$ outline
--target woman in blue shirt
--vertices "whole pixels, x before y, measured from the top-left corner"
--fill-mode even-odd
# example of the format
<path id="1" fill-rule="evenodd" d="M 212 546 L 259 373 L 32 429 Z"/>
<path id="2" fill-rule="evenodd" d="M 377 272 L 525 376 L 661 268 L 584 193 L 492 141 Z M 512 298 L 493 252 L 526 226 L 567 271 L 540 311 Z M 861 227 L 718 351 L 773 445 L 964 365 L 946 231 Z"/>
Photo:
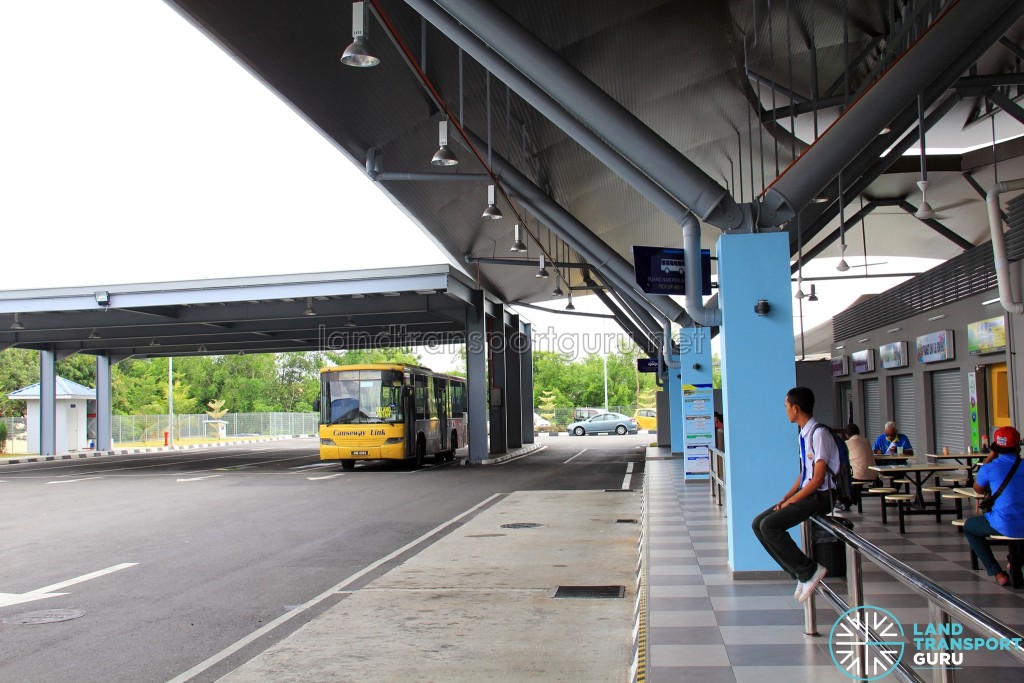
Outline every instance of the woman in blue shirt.
<path id="1" fill-rule="evenodd" d="M 970 518 L 964 523 L 964 532 L 970 547 L 985 567 L 989 575 L 994 576 L 998 585 L 1005 586 L 1011 581 L 1008 574 L 996 560 L 986 537 L 990 535 L 1000 535 L 1018 538 L 1024 537 L 1024 467 L 1018 467 L 996 500 L 991 510 L 982 515 Z M 1020 458 L 1020 433 L 1012 427 L 1001 427 L 995 432 L 991 447 L 996 456 L 979 469 L 974 487 L 977 493 L 996 492 L 1007 478 L 1016 461 Z"/>

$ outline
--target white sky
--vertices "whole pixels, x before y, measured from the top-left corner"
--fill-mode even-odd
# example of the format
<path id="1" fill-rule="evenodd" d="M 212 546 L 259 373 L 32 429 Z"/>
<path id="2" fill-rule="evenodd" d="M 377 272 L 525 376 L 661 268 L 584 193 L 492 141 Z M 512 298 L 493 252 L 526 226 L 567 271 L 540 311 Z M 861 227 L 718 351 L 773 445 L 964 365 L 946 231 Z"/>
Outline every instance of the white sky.
<path id="1" fill-rule="evenodd" d="M 327 271 L 447 262 L 431 240 L 338 150 L 222 50 L 160 0 L 55 0 L 48 2 L 5 2 L 0 8 L 0 80 L 5 103 L 0 108 L 0 221 L 4 237 L 0 290 Z M 820 304 L 804 304 L 804 326 L 807 330 L 831 317 L 867 288 L 881 292 L 899 281 L 886 279 L 838 283 L 816 282 Z M 537 331 L 576 332 L 581 345 L 619 328 L 610 321 L 551 315 L 523 309 Z M 935 263 L 889 262 L 884 268 L 902 272 L 923 270 Z M 804 273 L 834 274 L 835 260 L 817 259 Z M 578 310 L 604 311 L 595 297 L 573 297 Z M 563 309 L 565 301 L 542 304 Z"/>

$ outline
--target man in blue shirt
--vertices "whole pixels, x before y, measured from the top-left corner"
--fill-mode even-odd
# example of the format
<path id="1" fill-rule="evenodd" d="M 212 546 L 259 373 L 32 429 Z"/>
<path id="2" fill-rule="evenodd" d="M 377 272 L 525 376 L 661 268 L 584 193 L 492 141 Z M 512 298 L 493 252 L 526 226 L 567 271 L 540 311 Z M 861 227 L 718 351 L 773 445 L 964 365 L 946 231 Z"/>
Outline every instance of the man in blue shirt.
<path id="1" fill-rule="evenodd" d="M 985 567 L 988 575 L 993 576 L 999 585 L 1006 586 L 1010 581 L 1008 574 L 999 565 L 986 538 L 990 535 L 1002 535 L 1017 538 L 1024 537 L 1024 467 L 1018 467 L 1011 472 L 1020 457 L 1020 433 L 1012 427 L 997 428 L 990 449 L 997 455 L 979 469 L 974 486 L 975 491 L 982 494 L 990 492 L 995 494 L 1006 480 L 1006 485 L 995 501 L 991 510 L 982 515 L 969 518 L 964 525 L 964 534 L 972 550 Z M 1020 571 L 1016 566 L 1007 570 Z"/>
<path id="2" fill-rule="evenodd" d="M 896 455 L 902 449 L 902 454 L 913 455 L 913 450 L 909 440 L 904 434 L 898 433 L 896 422 L 890 421 L 885 424 L 884 433 L 878 436 L 875 441 L 873 447 L 874 454 Z"/>
<path id="3" fill-rule="evenodd" d="M 785 407 L 788 420 L 799 427 L 798 441 L 800 458 L 800 475 L 780 501 L 757 516 L 752 523 L 753 532 L 766 550 L 779 565 L 797 581 L 794 597 L 801 603 L 807 600 L 826 573 L 826 569 L 802 552 L 790 535 L 788 530 L 816 514 L 827 514 L 832 509 L 831 490 L 834 486 L 827 472 L 839 472 L 839 450 L 829 428 L 814 429 L 818 424 L 813 415 L 814 393 L 806 387 L 795 387 L 786 394 Z"/>

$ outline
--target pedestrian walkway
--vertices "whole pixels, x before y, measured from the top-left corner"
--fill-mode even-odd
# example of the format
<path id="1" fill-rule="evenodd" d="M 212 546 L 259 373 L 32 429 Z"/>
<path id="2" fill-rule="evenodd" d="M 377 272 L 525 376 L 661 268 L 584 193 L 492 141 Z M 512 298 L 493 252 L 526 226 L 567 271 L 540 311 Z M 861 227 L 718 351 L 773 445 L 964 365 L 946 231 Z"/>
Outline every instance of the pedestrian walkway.
<path id="1" fill-rule="evenodd" d="M 827 637 L 838 615 L 819 597 L 816 612 L 820 637 L 803 635 L 804 609 L 793 597 L 793 580 L 733 581 L 727 559 L 726 507 L 717 505 L 710 497 L 707 481 L 684 481 L 682 459 L 660 460 L 649 457 L 646 464 L 646 486 L 648 586 L 647 682 L 754 683 L 851 682 L 833 663 Z M 895 524 L 882 526 L 878 501 L 865 501 L 865 515 L 843 514 L 856 524 L 855 532 L 1020 632 L 1024 627 L 1024 591 L 1002 589 L 981 572 L 971 571 L 966 540 L 947 522 L 939 526 L 930 517 L 915 517 L 901 536 Z M 930 621 L 926 601 L 866 560 L 864 564 L 865 602 L 891 611 L 904 624 Z M 1024 678 L 1019 662 L 1004 653 L 966 652 L 962 670 L 956 672 L 957 682 L 1018 683 Z M 826 577 L 826 583 L 839 593 L 846 594 L 845 581 Z M 914 666 L 923 679 L 930 680 L 932 671 Z"/>

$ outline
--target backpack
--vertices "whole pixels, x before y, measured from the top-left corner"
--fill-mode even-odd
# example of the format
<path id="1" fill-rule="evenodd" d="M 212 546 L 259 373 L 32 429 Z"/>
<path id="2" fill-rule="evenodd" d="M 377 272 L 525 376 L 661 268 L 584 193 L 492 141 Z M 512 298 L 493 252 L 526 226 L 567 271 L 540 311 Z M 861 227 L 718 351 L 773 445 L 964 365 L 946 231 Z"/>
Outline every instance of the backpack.
<path id="1" fill-rule="evenodd" d="M 824 428 L 832 437 L 837 447 L 839 455 L 839 472 L 834 472 L 829 468 L 828 461 L 824 461 L 829 476 L 833 483 L 834 496 L 838 500 L 847 504 L 852 500 L 852 466 L 850 461 L 848 448 L 844 440 L 837 435 L 831 428 L 824 424 L 817 423 L 811 433 L 811 438 L 818 429 Z"/>

